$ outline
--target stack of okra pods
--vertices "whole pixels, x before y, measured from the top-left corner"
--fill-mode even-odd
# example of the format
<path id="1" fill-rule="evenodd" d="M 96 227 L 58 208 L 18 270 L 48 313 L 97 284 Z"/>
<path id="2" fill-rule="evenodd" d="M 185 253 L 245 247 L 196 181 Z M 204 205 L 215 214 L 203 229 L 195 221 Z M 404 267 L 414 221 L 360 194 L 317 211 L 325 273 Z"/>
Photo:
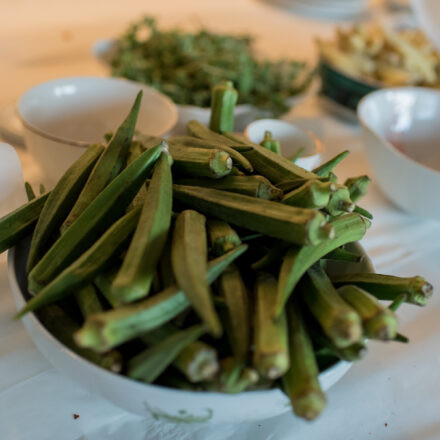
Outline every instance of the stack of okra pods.
<path id="1" fill-rule="evenodd" d="M 28 186 L 29 202 L 0 220 L 0 252 L 32 234 L 27 264 L 28 288 L 33 296 L 17 317 L 35 310 L 46 327 L 67 346 L 94 363 L 137 380 L 193 390 L 206 390 L 232 393 L 280 386 L 290 398 L 295 414 L 310 420 L 317 416 L 326 404 L 318 379 L 319 372 L 341 359 L 355 361 L 365 352 L 365 338 L 406 342 L 406 338 L 398 332 L 394 311 L 404 302 L 425 306 L 433 288 L 421 277 L 404 278 L 368 273 L 333 276 L 326 271 L 328 260 L 355 262 L 363 258 L 345 246 L 364 237 L 372 216 L 356 204 L 365 193 L 369 179 L 365 175 L 339 183 L 332 169 L 345 157 L 346 151 L 310 172 L 278 154 L 280 144 L 267 133 L 260 146 L 233 133 L 233 111 L 238 94 L 228 82 L 214 88 L 210 129 L 194 120 L 187 125 L 188 135 L 164 140 L 134 132 L 141 99 L 140 92 L 128 116 L 114 134 L 107 135 L 107 146 L 91 145 L 67 171 L 52 190 L 35 197 Z M 392 301 L 385 305 L 377 300 Z"/>

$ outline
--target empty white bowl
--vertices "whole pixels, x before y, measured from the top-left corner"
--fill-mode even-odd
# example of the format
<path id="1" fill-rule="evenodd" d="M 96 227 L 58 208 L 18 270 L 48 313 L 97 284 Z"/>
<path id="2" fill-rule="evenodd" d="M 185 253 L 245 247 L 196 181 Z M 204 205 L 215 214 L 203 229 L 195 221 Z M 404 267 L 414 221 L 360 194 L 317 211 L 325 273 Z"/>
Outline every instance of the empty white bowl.
<path id="1" fill-rule="evenodd" d="M 305 148 L 301 155 L 296 161 L 295 164 L 310 171 L 316 167 L 321 163 L 324 150 L 324 145 L 312 132 L 304 130 L 298 126 L 292 123 L 275 119 L 260 119 L 249 124 L 245 130 L 245 135 L 253 142 L 258 144 L 263 140 L 265 131 L 270 131 L 274 139 L 280 142 L 282 156 L 289 158 L 297 152 L 299 148 Z"/>
<path id="2" fill-rule="evenodd" d="M 384 192 L 392 201 L 403 209 L 415 214 L 440 220 L 440 149 L 439 145 L 440 133 L 440 91 L 426 88 L 402 87 L 403 88 L 382 89 L 369 94 L 360 101 L 357 112 L 362 128 L 365 151 L 370 163 L 376 181 Z"/>
<path id="3" fill-rule="evenodd" d="M 92 143 L 102 143 L 104 134 L 110 131 L 115 131 L 127 115 L 139 90 L 143 89 L 143 97 L 136 128 L 148 134 L 160 136 L 171 130 L 177 121 L 177 108 L 169 98 L 149 87 L 138 83 L 122 79 L 93 77 L 73 77 L 53 80 L 37 85 L 22 95 L 18 105 L 18 112 L 24 128 L 25 142 L 36 162 L 41 168 L 50 183 L 56 182 L 71 163 L 79 157 L 87 146 Z"/>
<path id="4" fill-rule="evenodd" d="M 238 423 L 263 420 L 291 410 L 289 399 L 278 389 L 259 391 L 250 391 L 237 394 L 228 394 L 201 391 L 193 392 L 142 383 L 108 371 L 91 363 L 77 355 L 61 343 L 45 329 L 34 313 L 29 313 L 23 318 L 23 322 L 30 336 L 43 355 L 61 372 L 75 381 L 89 391 L 108 400 L 114 404 L 130 412 L 142 415 L 151 415 L 167 421 L 178 422 Z M 10 286 L 16 303 L 17 309 L 21 309 L 30 297 L 26 285 L 27 278 L 25 268 L 29 245 L 25 240 L 8 252 L 8 271 Z M 334 273 L 363 272 L 371 272 L 375 270 L 359 243 L 350 244 L 352 250 L 365 255 L 361 263 L 333 262 L 331 269 Z M 336 383 L 350 369 L 351 363 L 340 361 L 320 374 L 319 379 L 324 392 Z"/>

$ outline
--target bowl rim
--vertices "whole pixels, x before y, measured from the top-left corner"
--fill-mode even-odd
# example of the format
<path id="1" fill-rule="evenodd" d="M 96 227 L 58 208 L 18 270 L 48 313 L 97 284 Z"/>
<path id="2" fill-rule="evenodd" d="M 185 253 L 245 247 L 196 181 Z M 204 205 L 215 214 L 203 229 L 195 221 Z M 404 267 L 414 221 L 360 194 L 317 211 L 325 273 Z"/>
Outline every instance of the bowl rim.
<path id="1" fill-rule="evenodd" d="M 310 130 L 306 130 L 301 127 L 293 122 L 280 119 L 272 118 L 262 118 L 251 122 L 245 127 L 244 134 L 249 140 L 248 131 L 251 126 L 258 123 L 267 121 L 279 123 L 291 126 L 297 130 L 301 132 L 306 136 L 310 138 L 313 143 L 315 147 L 315 152 L 312 154 L 304 155 L 300 156 L 300 159 L 310 158 L 318 156 L 324 153 L 326 148 L 324 142 L 316 135 Z"/>
<path id="2" fill-rule="evenodd" d="M 165 134 L 170 131 L 176 124 L 178 120 L 178 112 L 176 104 L 167 96 L 150 86 L 124 78 L 105 77 L 86 75 L 82 76 L 76 76 L 57 78 L 39 83 L 26 90 L 19 98 L 17 104 L 16 113 L 23 126 L 34 133 L 46 139 L 60 143 L 77 147 L 88 147 L 93 142 L 79 141 L 60 136 L 54 135 L 36 126 L 28 121 L 22 113 L 25 100 L 28 98 L 30 93 L 41 87 L 52 84 L 62 84 L 65 82 L 77 81 L 81 82 L 92 81 L 111 82 L 121 84 L 127 84 L 137 87 L 145 92 L 155 95 L 160 98 L 167 107 L 170 112 L 170 118 L 164 131 Z"/>
<path id="3" fill-rule="evenodd" d="M 376 99 L 376 96 L 385 95 L 391 93 L 411 92 L 417 94 L 423 93 L 436 94 L 440 101 L 440 90 L 433 89 L 425 87 L 411 86 L 405 86 L 401 87 L 393 87 L 376 90 L 364 96 L 359 102 L 356 111 L 356 113 L 361 124 L 374 134 L 380 142 L 380 144 L 393 154 L 401 158 L 407 162 L 424 170 L 433 176 L 440 176 L 440 171 L 430 167 L 416 160 L 405 154 L 395 147 L 387 138 L 380 135 L 377 132 L 366 119 L 363 115 L 364 111 L 363 108 L 365 108 L 369 101 Z"/>
<path id="4" fill-rule="evenodd" d="M 135 385 L 147 389 L 151 387 L 157 390 L 161 390 L 165 392 L 176 392 L 183 396 L 194 396 L 198 394 L 203 397 L 214 398 L 219 395 L 223 399 L 236 399 L 243 395 L 250 396 L 257 398 L 280 393 L 289 399 L 287 395 L 279 388 L 273 388 L 265 390 L 252 390 L 234 394 L 211 391 L 194 391 L 186 390 L 154 384 L 149 384 L 137 381 L 121 374 L 113 372 L 95 364 L 79 355 L 66 346 L 47 330 L 38 318 L 34 312 L 30 312 L 23 319 L 29 319 L 34 326 L 41 332 L 43 336 L 59 349 L 66 353 L 73 361 L 78 362 L 87 368 L 91 368 L 94 372 L 104 374 L 105 376 Z M 7 255 L 8 277 L 12 292 L 15 297 L 14 290 L 20 295 L 19 299 L 25 303 L 27 302 L 24 296 L 17 279 L 15 263 L 15 255 L 16 247 L 9 249 Z M 319 373 L 319 378 L 330 375 L 336 370 L 353 364 L 353 362 L 340 360 L 323 371 Z M 369 271 L 375 271 L 374 265 L 365 250 L 360 243 L 356 242 L 351 244 L 356 246 L 363 255 L 365 264 L 367 265 Z"/>

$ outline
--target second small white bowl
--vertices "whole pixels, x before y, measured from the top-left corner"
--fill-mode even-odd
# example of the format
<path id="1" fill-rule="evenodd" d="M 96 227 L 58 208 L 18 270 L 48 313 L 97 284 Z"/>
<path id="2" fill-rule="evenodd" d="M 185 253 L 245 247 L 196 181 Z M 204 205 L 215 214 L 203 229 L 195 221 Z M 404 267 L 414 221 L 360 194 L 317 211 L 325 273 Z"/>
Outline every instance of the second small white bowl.
<path id="1" fill-rule="evenodd" d="M 23 126 L 26 145 L 50 183 L 56 182 L 72 162 L 78 158 L 90 143 L 103 143 L 103 135 L 110 131 L 115 131 L 127 115 L 138 91 L 143 90 L 143 97 L 136 128 L 145 133 L 158 136 L 166 134 L 177 122 L 177 109 L 174 103 L 167 97 L 148 86 L 122 79 L 93 77 L 73 77 L 49 81 L 33 87 L 19 99 L 18 112 Z"/>
<path id="2" fill-rule="evenodd" d="M 312 133 L 304 130 L 298 126 L 292 123 L 275 119 L 260 119 L 249 124 L 245 130 L 245 135 L 253 142 L 258 144 L 263 140 L 265 131 L 270 131 L 274 139 L 276 139 L 280 142 L 282 155 L 288 158 L 294 155 L 300 148 L 304 149 L 300 157 L 296 160 L 295 164 L 310 171 L 316 167 L 321 163 L 324 147 L 323 143 Z"/>

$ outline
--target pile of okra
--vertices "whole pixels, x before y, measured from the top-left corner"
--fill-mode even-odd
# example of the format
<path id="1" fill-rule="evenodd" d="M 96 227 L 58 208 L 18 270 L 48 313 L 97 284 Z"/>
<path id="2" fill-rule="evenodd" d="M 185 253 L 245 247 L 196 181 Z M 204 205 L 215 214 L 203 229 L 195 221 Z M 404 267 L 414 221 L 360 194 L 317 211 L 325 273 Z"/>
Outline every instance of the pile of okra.
<path id="1" fill-rule="evenodd" d="M 60 341 L 90 361 L 139 381 L 190 390 L 232 393 L 278 387 L 290 398 L 294 412 L 301 417 L 314 420 L 325 407 L 326 400 L 318 379 L 319 372 L 341 360 L 356 361 L 366 352 L 366 339 L 408 342 L 397 330 L 396 310 L 403 302 L 424 306 L 432 293 L 432 286 L 419 276 L 406 278 L 370 273 L 332 274 L 326 267 L 362 261 L 362 256 L 345 245 L 361 240 L 370 224 L 371 214 L 356 204 L 366 191 L 370 178 L 361 175 L 339 183 L 333 169 L 348 153 L 342 153 L 310 172 L 280 155 L 280 143 L 267 132 L 261 144 L 254 144 L 241 135 L 233 134 L 233 114 L 238 92 L 226 81 L 213 89 L 210 127 L 193 120 L 187 124 L 187 135 L 170 137 L 167 141 L 134 131 L 142 96 L 141 91 L 119 129 L 105 137 L 106 145 L 91 145 L 64 174 L 52 190 L 36 196 L 27 185 L 29 202 L 0 220 L 0 251 L 4 251 L 31 235 L 27 264 L 28 289 L 32 297 L 16 317 L 35 311 L 42 322 Z"/>

